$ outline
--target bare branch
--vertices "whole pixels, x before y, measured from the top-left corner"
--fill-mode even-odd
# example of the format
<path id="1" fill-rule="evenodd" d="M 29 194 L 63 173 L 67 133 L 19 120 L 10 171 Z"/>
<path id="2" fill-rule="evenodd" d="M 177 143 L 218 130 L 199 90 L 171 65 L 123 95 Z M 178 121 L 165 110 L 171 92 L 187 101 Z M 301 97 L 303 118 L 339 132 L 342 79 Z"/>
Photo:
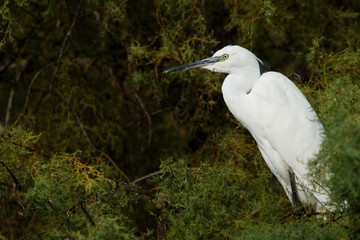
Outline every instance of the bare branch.
<path id="1" fill-rule="evenodd" d="M 1 138 L 7 141 L 8 141 L 12 144 L 20 147 L 26 148 L 26 149 L 39 155 L 46 158 L 47 159 L 51 159 L 51 156 L 45 153 L 43 153 L 34 148 L 35 147 L 29 146 L 25 146 L 19 143 L 17 143 L 13 141 L 7 137 L 2 135 L 0 135 L 0 139 Z"/>
<path id="2" fill-rule="evenodd" d="M 139 178 L 131 182 L 130 185 L 132 185 L 139 182 L 149 178 L 160 174 L 165 173 L 165 171 L 161 170 L 154 172 Z"/>
<path id="3" fill-rule="evenodd" d="M 7 58 L 5 60 L 5 64 L 1 66 L 0 67 L 0 73 L 4 72 L 6 69 L 7 71 L 7 69 L 12 62 L 13 61 L 9 61 L 11 60 Z"/>
<path id="4" fill-rule="evenodd" d="M 172 107 L 168 107 L 166 108 L 160 109 L 156 111 L 150 113 L 148 114 L 152 116 L 154 115 L 168 111 L 172 110 Z M 135 122 L 147 117 L 146 115 L 139 117 L 131 121 L 127 124 L 126 124 L 124 128 L 125 128 L 125 129 L 129 127 L 134 123 L 135 123 Z"/>
<path id="5" fill-rule="evenodd" d="M 50 89 L 51 89 L 53 85 L 61 65 L 62 59 L 64 55 L 65 49 L 68 41 L 71 35 L 78 18 L 81 7 L 84 1 L 85 0 L 81 0 L 78 5 L 75 16 L 69 29 L 62 42 L 57 61 L 57 65 L 53 73 L 52 77 L 48 86 L 46 90 L 42 95 L 36 107 L 33 112 L 34 113 L 36 113 L 39 109 L 43 100 L 48 93 Z"/>
<path id="6" fill-rule="evenodd" d="M 7 129 L 9 124 L 11 112 L 13 104 L 13 102 L 15 94 L 15 86 L 12 86 L 9 96 L 8 104 L 6 114 L 4 126 L 6 130 Z M 17 68 L 14 70 L 18 72 L 16 72 L 15 83 L 17 83 L 20 79 L 20 78 L 22 71 L 17 71 Z"/>
<path id="7" fill-rule="evenodd" d="M 168 172 L 170 171 L 160 170 L 155 172 L 154 172 L 147 175 L 141 177 L 129 183 L 128 185 L 134 185 L 134 184 L 147 179 L 157 175 L 163 174 Z M 191 171 L 197 171 L 201 169 L 194 167 L 196 168 L 187 168 Z"/>
<path id="8" fill-rule="evenodd" d="M 5 168 L 12 178 L 16 189 L 21 190 L 21 187 L 17 179 L 13 173 L 1 159 L 0 162 Z"/>
<path id="9" fill-rule="evenodd" d="M 54 65 L 54 63 L 51 63 L 40 69 L 34 76 L 31 81 L 27 91 L 27 95 L 26 98 L 23 112 L 21 116 L 20 117 L 19 122 L 21 122 L 21 121 L 27 112 L 28 107 L 29 103 L 29 100 L 32 87 L 35 81 L 43 71 L 50 67 Z"/>
<path id="10" fill-rule="evenodd" d="M 95 226 L 96 225 L 94 221 L 86 209 L 84 208 L 83 203 L 81 200 L 79 203 L 80 208 L 84 213 L 86 217 L 89 221 L 91 224 L 91 225 Z"/>
<path id="11" fill-rule="evenodd" d="M 148 147 L 150 146 L 152 135 L 152 123 L 150 115 L 146 109 L 141 99 L 137 93 L 135 92 L 134 94 L 136 99 L 137 99 L 140 105 L 140 106 L 144 112 L 146 116 L 148 123 L 149 127 L 148 142 Z"/>
<path id="12" fill-rule="evenodd" d="M 92 142 L 89 137 L 87 133 L 84 128 L 84 125 L 83 125 L 77 112 L 74 111 L 74 114 L 81 129 L 87 141 L 94 150 L 99 151 Z"/>

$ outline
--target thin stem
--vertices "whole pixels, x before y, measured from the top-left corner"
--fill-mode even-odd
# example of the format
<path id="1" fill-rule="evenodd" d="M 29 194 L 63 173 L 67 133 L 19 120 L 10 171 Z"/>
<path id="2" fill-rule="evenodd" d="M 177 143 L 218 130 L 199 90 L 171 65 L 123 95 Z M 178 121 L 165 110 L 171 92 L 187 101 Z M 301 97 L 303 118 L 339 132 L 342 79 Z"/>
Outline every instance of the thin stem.
<path id="1" fill-rule="evenodd" d="M 57 61 L 57 65 L 53 73 L 52 77 L 48 86 L 46 90 L 42 95 L 36 107 L 33 112 L 34 113 L 36 113 L 39 109 L 45 97 L 49 92 L 49 91 L 52 87 L 55 81 L 60 68 L 66 47 L 68 41 L 71 35 L 78 18 L 81 7 L 84 1 L 85 0 L 81 0 L 78 5 L 76 13 L 72 23 L 69 29 L 62 42 Z"/>
<path id="2" fill-rule="evenodd" d="M 16 189 L 21 190 L 21 186 L 20 186 L 19 182 L 13 173 L 5 163 L 4 163 L 1 159 L 0 162 L 5 168 L 12 178 Z"/>

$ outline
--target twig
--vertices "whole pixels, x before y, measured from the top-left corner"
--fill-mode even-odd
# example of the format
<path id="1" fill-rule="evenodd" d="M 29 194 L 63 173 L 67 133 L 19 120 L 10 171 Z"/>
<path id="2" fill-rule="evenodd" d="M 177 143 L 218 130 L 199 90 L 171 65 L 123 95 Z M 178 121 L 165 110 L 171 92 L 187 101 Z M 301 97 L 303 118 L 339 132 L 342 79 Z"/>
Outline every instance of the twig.
<path id="1" fill-rule="evenodd" d="M 139 103 L 146 116 L 148 123 L 149 127 L 148 142 L 148 147 L 150 146 L 152 135 L 152 123 L 150 115 L 146 109 L 141 99 L 137 93 L 136 92 L 134 93 L 135 97 Z"/>
<path id="2" fill-rule="evenodd" d="M 34 76 L 31 81 L 27 91 L 27 95 L 26 98 L 23 112 L 21 116 L 20 117 L 19 122 L 21 122 L 21 121 L 25 115 L 27 111 L 29 102 L 30 95 L 32 87 L 35 81 L 43 71 L 50 67 L 54 65 L 54 63 L 51 63 L 40 69 Z"/>
<path id="3" fill-rule="evenodd" d="M 190 21 L 192 17 L 197 4 L 197 0 L 195 0 L 193 4 L 193 6 L 191 10 L 190 14 L 187 19 L 185 23 L 182 28 L 182 32 L 186 26 Z M 178 43 L 179 39 L 180 41 L 181 36 L 181 32 L 180 32 L 175 42 L 176 43 Z"/>
<path id="4" fill-rule="evenodd" d="M 67 43 L 72 32 L 77 21 L 81 7 L 84 1 L 85 0 L 81 0 L 79 4 L 78 5 L 75 16 L 69 30 L 68 31 L 62 43 L 57 62 L 57 65 L 52 77 L 52 79 L 50 83 L 50 87 L 52 87 L 52 85 L 58 72 L 61 65 L 61 61 L 63 57 Z"/>
<path id="5" fill-rule="evenodd" d="M 13 102 L 15 94 L 15 86 L 14 84 L 11 89 L 11 91 L 9 97 L 7 109 L 6 114 L 4 126 L 6 130 L 7 129 L 9 124 L 11 112 L 13 104 Z M 17 71 L 15 80 L 15 84 L 20 80 L 20 77 L 22 72 L 17 70 L 17 68 L 14 70 Z"/>
<path id="6" fill-rule="evenodd" d="M 313 215 L 318 215 L 321 213 L 311 212 L 307 213 L 303 207 L 301 207 L 296 211 L 295 212 L 293 208 L 292 211 L 288 212 L 287 214 L 280 218 L 279 222 L 281 222 L 287 218 L 291 216 L 295 217 L 294 218 L 303 216 L 310 217 L 315 216 Z"/>
<path id="7" fill-rule="evenodd" d="M 83 211 L 86 217 L 93 226 L 94 226 L 96 225 L 94 221 L 86 209 L 84 208 L 83 203 L 81 200 L 79 204 L 81 210 Z"/>
<path id="8" fill-rule="evenodd" d="M 34 148 L 35 147 L 29 146 L 23 146 L 22 144 L 14 142 L 15 141 L 12 141 L 6 137 L 0 135 L 0 139 L 1 138 L 7 141 L 8 141 L 12 144 L 20 147 L 26 148 L 28 150 L 44 157 L 47 159 L 51 159 L 51 156 L 45 153 L 43 153 Z"/>
<path id="9" fill-rule="evenodd" d="M 141 177 L 129 183 L 129 185 L 134 185 L 134 184 L 149 178 L 157 175 L 169 172 L 170 171 L 160 170 L 155 172 L 154 172 Z M 196 171 L 200 170 L 199 168 L 195 167 L 193 168 L 187 168 L 191 171 Z"/>
<path id="10" fill-rule="evenodd" d="M 25 217 L 28 223 L 27 232 L 33 231 L 31 232 L 33 232 L 37 235 L 38 239 L 42 240 L 43 239 L 40 234 L 36 231 L 36 227 L 34 226 L 33 226 L 37 216 L 38 210 L 36 210 L 29 221 L 25 215 Z"/>
<path id="11" fill-rule="evenodd" d="M 248 36 L 249 50 L 251 51 L 253 48 L 253 44 L 251 32 L 253 25 L 257 20 L 264 12 L 265 10 L 262 8 L 261 8 L 257 15 L 258 16 L 256 16 L 249 21 L 248 32 Z"/>
<path id="12" fill-rule="evenodd" d="M 59 53 L 59 56 L 58 56 L 56 69 L 54 71 L 52 77 L 48 86 L 46 90 L 42 95 L 36 107 L 33 112 L 34 113 L 36 113 L 39 109 L 43 100 L 48 93 L 50 89 L 51 89 L 56 78 L 56 76 L 60 68 L 63 56 L 64 56 L 65 49 L 70 36 L 71 35 L 78 18 L 81 7 L 84 1 L 85 0 L 81 0 L 78 5 L 75 16 L 69 30 L 68 31 L 63 40 L 62 43 Z"/>
<path id="13" fill-rule="evenodd" d="M 7 71 L 7 69 L 12 62 L 13 61 L 8 60 L 10 59 L 5 59 L 5 61 L 6 61 L 4 65 L 0 66 L 0 73 L 4 72 L 6 69 Z M 4 51 L 0 51 L 4 53 L 6 52 Z"/>
<path id="14" fill-rule="evenodd" d="M 139 182 L 149 178 L 153 176 L 155 176 L 166 172 L 162 170 L 160 170 L 155 172 L 154 172 L 139 178 L 131 182 L 129 185 L 132 185 Z"/>
<path id="15" fill-rule="evenodd" d="M 338 217 L 335 216 L 334 218 L 329 220 L 329 221 L 322 223 L 321 226 L 323 227 L 329 224 L 337 221 L 342 218 L 342 216 L 338 216 Z"/>
<path id="16" fill-rule="evenodd" d="M 137 93 L 135 83 L 134 81 L 131 81 L 134 93 L 134 95 L 137 101 L 139 102 L 140 106 L 144 112 L 148 122 L 149 127 L 148 140 L 147 146 L 149 147 L 151 142 L 152 136 L 152 123 L 151 118 L 149 113 L 145 107 L 141 99 Z M 128 69 L 130 73 L 132 73 L 136 70 L 133 64 L 129 61 L 128 64 Z M 129 49 L 128 52 L 130 55 Z"/>
<path id="17" fill-rule="evenodd" d="M 21 187 L 17 179 L 13 173 L 12 172 L 2 160 L 0 160 L 0 163 L 5 167 L 7 171 L 11 176 L 13 180 L 15 187 L 17 190 L 21 190 Z"/>
<path id="18" fill-rule="evenodd" d="M 79 115 L 76 111 L 73 111 L 74 114 L 80 127 L 80 128 L 82 131 L 85 137 L 89 144 L 94 150 L 98 151 L 98 150 L 92 142 L 89 137 L 84 127 L 84 126 L 81 121 Z"/>
<path id="19" fill-rule="evenodd" d="M 156 111 L 149 113 L 151 116 L 161 113 L 172 110 L 172 107 L 168 107 L 166 108 L 160 109 Z M 131 121 L 127 124 L 126 124 L 124 128 L 125 128 L 125 129 L 129 127 L 134 123 L 135 123 L 135 122 L 147 117 L 146 115 L 139 117 Z"/>

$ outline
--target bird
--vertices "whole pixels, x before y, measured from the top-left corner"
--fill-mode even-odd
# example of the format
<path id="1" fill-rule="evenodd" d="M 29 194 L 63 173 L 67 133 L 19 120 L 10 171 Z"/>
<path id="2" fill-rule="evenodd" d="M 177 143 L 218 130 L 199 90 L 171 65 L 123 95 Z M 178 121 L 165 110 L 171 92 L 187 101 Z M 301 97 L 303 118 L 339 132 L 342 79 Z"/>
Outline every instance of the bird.
<path id="1" fill-rule="evenodd" d="M 314 159 L 320 150 L 325 137 L 325 131 L 316 113 L 304 95 L 296 85 L 282 73 L 271 71 L 262 73 L 263 62 L 250 51 L 238 45 L 229 45 L 213 53 L 212 57 L 171 68 L 164 71 L 166 73 L 197 68 L 205 69 L 215 72 L 227 74 L 221 88 L 224 101 L 232 114 L 250 133 L 256 142 L 262 156 L 264 160 L 283 188 L 293 207 L 294 212 L 298 209 L 307 207 L 316 213 L 322 213 L 330 210 L 330 197 L 329 189 L 320 182 L 315 181 L 309 177 L 309 171 L 308 164 L 310 160 Z"/>

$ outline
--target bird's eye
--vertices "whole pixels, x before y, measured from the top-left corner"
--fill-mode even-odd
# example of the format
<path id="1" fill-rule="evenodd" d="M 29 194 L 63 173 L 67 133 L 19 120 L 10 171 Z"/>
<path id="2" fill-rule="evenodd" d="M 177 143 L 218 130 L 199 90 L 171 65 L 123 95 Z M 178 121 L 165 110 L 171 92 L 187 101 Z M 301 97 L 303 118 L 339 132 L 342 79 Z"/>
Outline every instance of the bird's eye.
<path id="1" fill-rule="evenodd" d="M 223 61 L 229 58 L 229 55 L 227 54 L 222 55 L 221 57 Z"/>

